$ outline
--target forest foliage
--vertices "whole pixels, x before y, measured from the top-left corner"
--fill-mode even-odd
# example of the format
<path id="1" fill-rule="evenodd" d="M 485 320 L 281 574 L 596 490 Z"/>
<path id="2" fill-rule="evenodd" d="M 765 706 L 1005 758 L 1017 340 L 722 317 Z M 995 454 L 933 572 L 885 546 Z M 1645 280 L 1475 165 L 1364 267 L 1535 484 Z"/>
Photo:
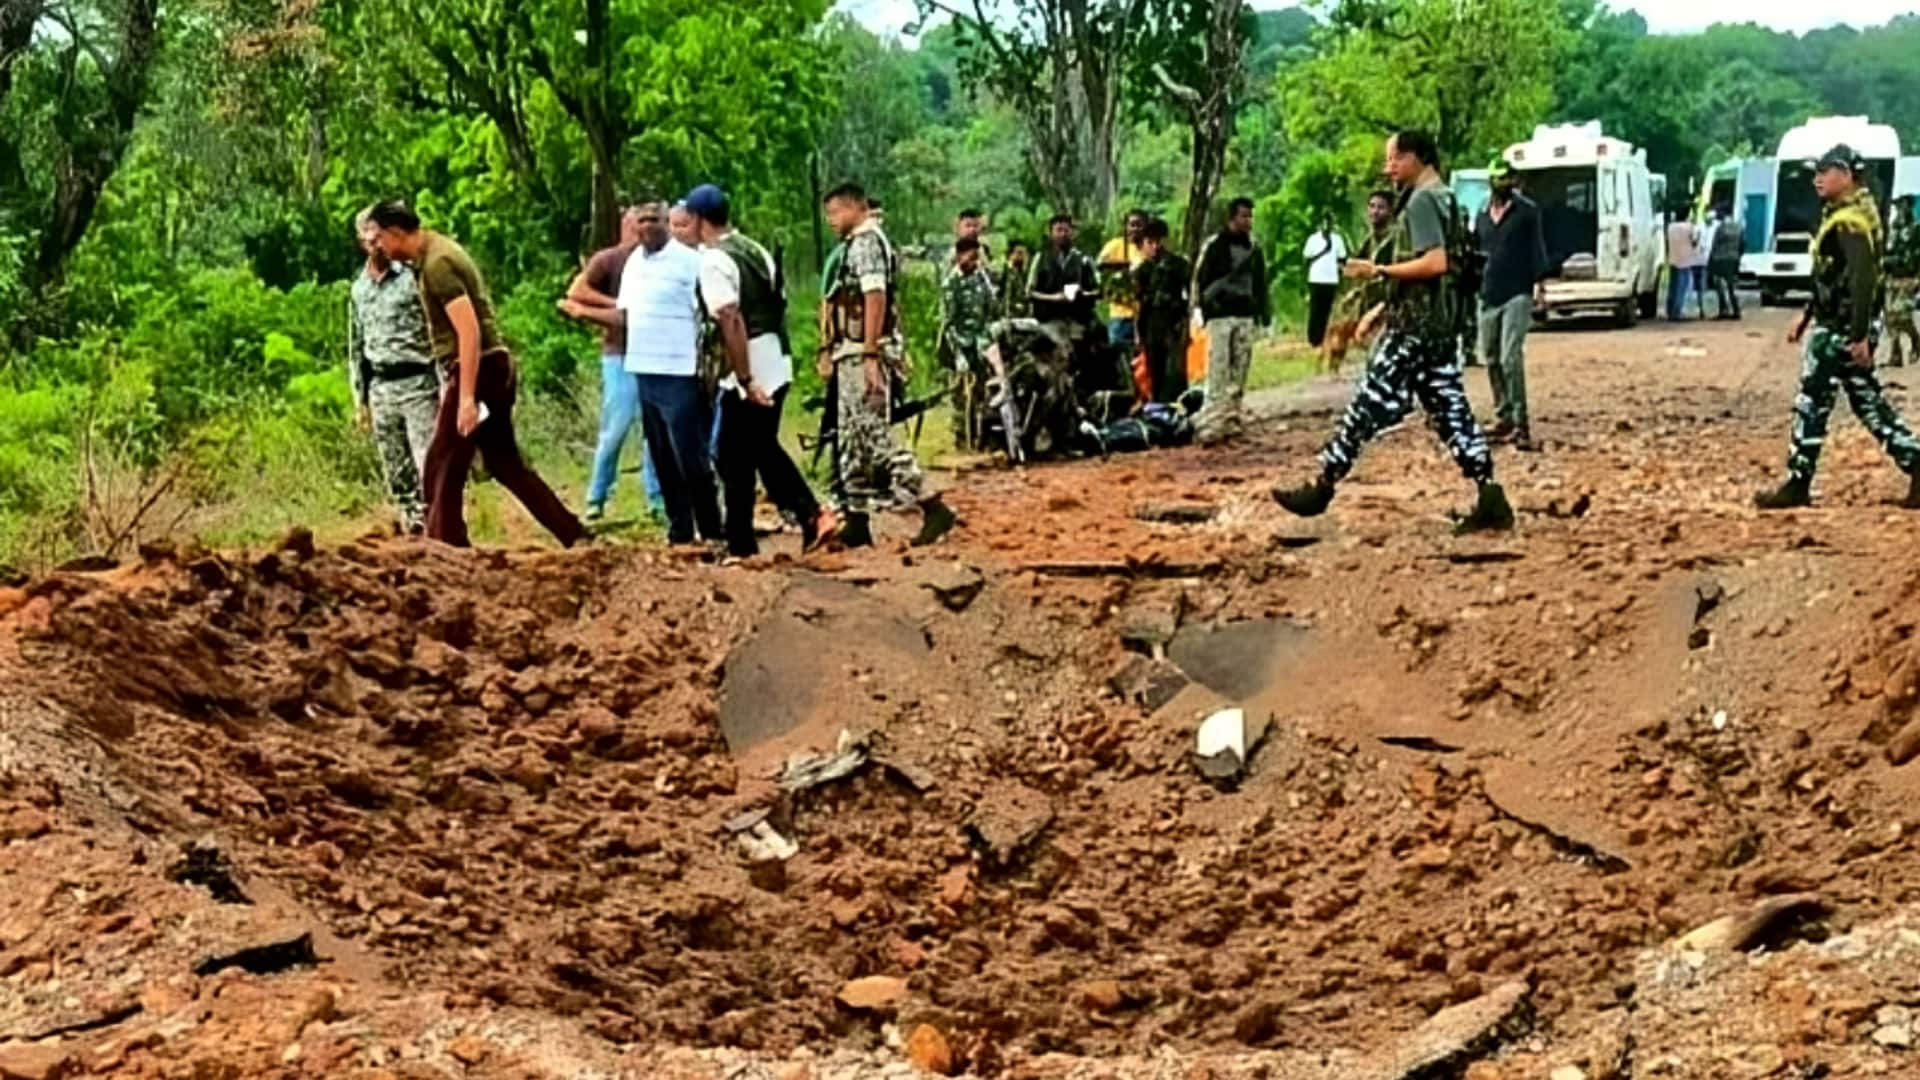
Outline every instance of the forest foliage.
<path id="1" fill-rule="evenodd" d="M 28 564 L 127 544 L 224 500 L 277 499 L 292 513 L 356 514 L 377 501 L 370 452 L 351 437 L 343 363 L 346 283 L 360 266 L 348 222 L 371 199 L 399 195 L 471 248 L 489 274 L 504 329 L 559 431 L 590 426 L 592 338 L 551 307 L 583 255 L 608 235 L 620 200 L 715 181 L 732 193 L 742 226 L 783 253 L 791 280 L 807 281 L 830 242 L 815 207 L 822 188 L 854 178 L 883 200 L 896 241 L 937 252 L 960 207 L 986 210 L 994 238 L 1036 238 L 1054 208 L 1073 209 L 1089 246 L 1136 205 L 1192 233 L 1235 194 L 1256 197 L 1282 300 L 1299 292 L 1300 271 L 1288 257 L 1323 209 L 1351 224 L 1375 173 L 1382 135 L 1401 124 L 1433 128 L 1451 164 L 1477 165 L 1543 120 L 1592 120 L 1642 146 L 1680 194 L 1716 159 L 1767 146 L 1808 114 L 1868 114 L 1920 142 L 1920 17 L 1794 36 L 1744 24 L 1667 37 L 1593 0 L 1336 0 L 1255 13 L 1240 0 L 923 0 L 911 43 L 879 36 L 820 0 L 0 0 L 0 563 Z"/>

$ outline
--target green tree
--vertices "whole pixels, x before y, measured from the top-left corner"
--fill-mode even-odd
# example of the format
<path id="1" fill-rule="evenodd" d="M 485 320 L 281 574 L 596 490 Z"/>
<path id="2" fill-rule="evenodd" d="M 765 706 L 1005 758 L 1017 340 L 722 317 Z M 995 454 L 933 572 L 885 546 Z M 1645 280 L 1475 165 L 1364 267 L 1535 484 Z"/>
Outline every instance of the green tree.
<path id="1" fill-rule="evenodd" d="M 1126 81 L 1149 23 L 1148 0 L 1035 0 L 1015 5 L 1010 13 L 984 0 L 914 0 L 924 23 L 941 16 L 953 20 L 961 77 L 970 86 L 985 90 L 1013 107 L 1026 123 L 1032 170 L 1054 207 L 1084 220 L 1104 220 L 1117 187 L 1119 121 Z"/>
<path id="2" fill-rule="evenodd" d="M 95 0 L 55 4 L 44 0 L 10 0 L 0 7 L 0 232 L 24 238 L 26 251 L 10 258 L 18 276 L 9 290 L 35 298 L 64 279 L 68 257 L 88 231 L 102 192 L 123 160 L 148 91 L 149 76 L 162 46 L 157 0 Z M 10 337 L 29 332 L 24 325 L 15 325 Z"/>
<path id="3" fill-rule="evenodd" d="M 1329 10 L 1317 57 L 1288 71 L 1281 84 L 1293 139 L 1304 145 L 1337 146 L 1356 134 L 1379 139 L 1399 128 L 1418 127 L 1432 132 L 1447 165 L 1482 161 L 1496 149 L 1524 136 L 1553 102 L 1553 72 L 1568 39 L 1563 11 L 1555 0 L 1339 0 Z"/>

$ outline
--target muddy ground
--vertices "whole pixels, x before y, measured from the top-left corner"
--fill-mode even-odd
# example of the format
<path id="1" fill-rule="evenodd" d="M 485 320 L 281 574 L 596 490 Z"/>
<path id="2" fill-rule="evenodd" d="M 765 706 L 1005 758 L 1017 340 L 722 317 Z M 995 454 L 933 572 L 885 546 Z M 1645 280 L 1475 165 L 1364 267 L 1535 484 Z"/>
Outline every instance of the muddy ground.
<path id="1" fill-rule="evenodd" d="M 785 536 L 758 565 L 715 567 L 644 549 L 463 552 L 386 539 L 245 553 L 150 549 L 137 565 L 58 574 L 0 594 L 0 1076 L 876 1078 L 930 1070 L 998 1077 L 1839 1077 L 1920 1073 L 1920 890 L 1916 683 L 1920 678 L 1920 519 L 1892 507 L 1905 482 L 1850 419 L 1835 425 L 1815 509 L 1764 518 L 1747 508 L 1751 490 L 1777 478 L 1797 363 L 1776 311 L 1738 323 L 1542 333 L 1530 345 L 1538 454 L 1497 453 L 1522 522 L 1512 536 L 1456 541 L 1446 516 L 1469 492 L 1418 419 L 1372 449 L 1325 519 L 1287 519 L 1265 493 L 1304 472 L 1345 390 L 1330 380 L 1271 396 L 1245 444 L 952 477 L 965 528 L 932 552 L 909 552 L 900 521 L 876 551 L 797 561 Z M 1209 783 L 1191 760 L 1197 721 L 1230 704 L 1267 726 L 1242 781 Z"/>

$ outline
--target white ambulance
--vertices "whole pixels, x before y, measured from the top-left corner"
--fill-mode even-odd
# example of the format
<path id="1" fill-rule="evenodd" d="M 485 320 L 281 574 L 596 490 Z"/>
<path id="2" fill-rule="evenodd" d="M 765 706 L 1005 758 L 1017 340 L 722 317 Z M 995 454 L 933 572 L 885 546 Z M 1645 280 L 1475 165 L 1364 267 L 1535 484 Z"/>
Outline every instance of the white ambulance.
<path id="1" fill-rule="evenodd" d="M 1598 121 L 1579 124 L 1539 125 L 1529 141 L 1509 146 L 1502 156 L 1522 178 L 1525 194 L 1539 206 L 1550 268 L 1536 318 L 1608 315 L 1625 327 L 1656 312 L 1663 244 L 1660 209 L 1656 204 L 1644 151 L 1624 141 L 1605 136 Z"/>
<path id="2" fill-rule="evenodd" d="M 1872 123 L 1864 116 L 1815 117 L 1783 134 L 1775 158 L 1747 163 L 1752 176 L 1743 176 L 1743 189 L 1751 179 L 1755 189 L 1745 197 L 1760 213 L 1761 235 L 1755 244 L 1753 220 L 1747 221 L 1750 253 L 1742 258 L 1742 274 L 1758 280 L 1763 304 L 1783 303 L 1788 293 L 1810 289 L 1812 272 L 1810 244 L 1820 217 L 1819 200 L 1812 187 L 1813 163 L 1835 144 L 1845 143 L 1868 162 L 1866 182 L 1885 212 L 1890 207 L 1890 197 L 1920 191 L 1920 157 L 1902 157 L 1898 132 L 1889 125 Z"/>

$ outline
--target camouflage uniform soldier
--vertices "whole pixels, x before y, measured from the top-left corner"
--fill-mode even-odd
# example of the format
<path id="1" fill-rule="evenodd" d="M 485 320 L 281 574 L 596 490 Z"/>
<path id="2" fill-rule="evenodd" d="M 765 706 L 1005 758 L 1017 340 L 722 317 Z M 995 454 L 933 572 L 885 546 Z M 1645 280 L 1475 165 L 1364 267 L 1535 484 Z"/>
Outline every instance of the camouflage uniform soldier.
<path id="1" fill-rule="evenodd" d="M 1920 293 L 1920 222 L 1915 219 L 1915 196 L 1903 195 L 1895 200 L 1884 265 L 1886 272 L 1886 307 L 1884 319 L 1890 340 L 1890 366 L 1905 366 L 1910 349 L 1915 362 L 1920 362 L 1920 328 L 1916 328 L 1916 295 Z"/>
<path id="2" fill-rule="evenodd" d="M 1385 309 L 1387 328 L 1375 346 L 1340 424 L 1320 454 L 1321 475 L 1303 487 L 1273 490 L 1275 499 L 1290 512 L 1307 517 L 1323 513 L 1367 442 L 1401 421 L 1418 401 L 1465 476 L 1477 485 L 1477 503 L 1456 527 L 1459 532 L 1511 528 L 1514 516 L 1501 487 L 1494 480 L 1492 456 L 1468 402 L 1455 344 L 1470 298 L 1460 276 L 1469 242 L 1465 222 L 1453 194 L 1439 178 L 1437 149 L 1424 132 L 1402 131 L 1386 143 L 1386 170 L 1406 191 L 1395 224 L 1393 250 L 1403 261 L 1385 265 L 1350 259 L 1346 271 L 1351 278 L 1385 278 L 1391 287 Z"/>
<path id="3" fill-rule="evenodd" d="M 1794 407 L 1787 482 L 1778 489 L 1757 494 L 1755 504 L 1766 511 L 1806 506 L 1811 503 L 1811 485 L 1838 390 L 1844 390 L 1854 414 L 1912 479 L 1903 506 L 1920 510 L 1920 442 L 1886 399 L 1873 370 L 1874 318 L 1880 297 L 1881 219 L 1873 198 L 1859 180 L 1865 162 L 1849 147 L 1840 143 L 1818 160 L 1813 183 L 1824 204 L 1820 223 L 1812 242 L 1814 299 L 1789 332 L 1789 342 L 1804 340 L 1801 386 Z"/>
<path id="4" fill-rule="evenodd" d="M 940 336 L 940 353 L 944 364 L 959 375 L 960 389 L 954 397 L 956 445 L 966 449 L 975 443 L 975 420 L 983 403 L 992 343 L 990 327 L 996 316 L 997 290 L 983 262 L 983 251 L 977 237 L 963 236 L 955 243 L 954 260 L 943 281 L 941 296 L 942 322 Z"/>
<path id="5" fill-rule="evenodd" d="M 825 300 L 827 333 L 820 348 L 832 364 L 837 398 L 837 456 L 848 512 L 839 537 L 847 547 L 871 544 L 870 515 L 876 509 L 902 508 L 917 502 L 923 511 L 923 526 L 912 542 L 917 545 L 931 544 L 954 526 L 955 516 L 938 495 L 923 495 L 924 478 L 912 451 L 894 440 L 891 424 L 891 369 L 903 363 L 903 345 L 894 298 L 898 265 L 891 245 L 870 215 L 866 194 L 855 185 L 842 185 L 824 198 L 827 220 L 846 243 L 846 251 Z"/>
<path id="6" fill-rule="evenodd" d="M 999 288 L 1001 314 L 1007 319 L 1031 317 L 1032 311 L 1031 295 L 1028 287 L 1030 252 L 1026 244 L 1018 239 L 1009 244 L 1006 265 Z"/>
<path id="7" fill-rule="evenodd" d="M 372 433 L 378 452 L 386 485 L 405 531 L 417 534 L 423 526 L 426 509 L 421 484 L 427 449 L 433 435 L 441 386 L 438 367 L 433 363 L 425 314 L 412 272 L 405 264 L 388 261 L 373 240 L 377 231 L 364 210 L 356 219 L 356 231 L 368 261 L 351 286 L 349 320 L 349 377 L 357 407 L 357 426 Z"/>

